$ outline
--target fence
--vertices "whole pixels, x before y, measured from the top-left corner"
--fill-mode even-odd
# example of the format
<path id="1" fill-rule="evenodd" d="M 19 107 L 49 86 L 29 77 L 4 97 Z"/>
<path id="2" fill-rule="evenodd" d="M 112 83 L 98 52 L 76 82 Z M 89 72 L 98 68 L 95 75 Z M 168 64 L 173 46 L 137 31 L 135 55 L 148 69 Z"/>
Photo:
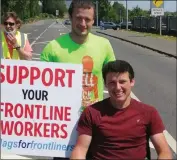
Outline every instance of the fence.
<path id="1" fill-rule="evenodd" d="M 144 32 L 157 33 L 157 32 L 159 33 L 160 26 L 159 22 L 160 24 L 160 18 L 158 17 L 134 17 L 132 21 L 132 25 L 131 29 L 137 31 Z M 163 34 L 174 35 L 176 36 L 177 34 L 177 16 L 163 16 L 162 19 L 162 32 Z"/>

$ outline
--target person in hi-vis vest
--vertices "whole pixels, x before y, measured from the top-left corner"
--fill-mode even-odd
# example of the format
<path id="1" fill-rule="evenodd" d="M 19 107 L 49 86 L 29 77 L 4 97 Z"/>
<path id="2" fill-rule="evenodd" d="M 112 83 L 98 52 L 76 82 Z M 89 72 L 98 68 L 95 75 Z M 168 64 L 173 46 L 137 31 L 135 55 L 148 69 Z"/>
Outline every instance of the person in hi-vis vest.
<path id="1" fill-rule="evenodd" d="M 0 45 L 1 53 L 1 58 L 6 59 L 26 60 L 31 60 L 32 56 L 32 50 L 31 46 L 27 37 L 27 34 L 19 32 L 19 30 L 21 26 L 22 23 L 18 16 L 17 16 L 15 12 L 8 12 L 4 15 L 3 22 L 3 28 L 1 34 L 1 47 Z"/>

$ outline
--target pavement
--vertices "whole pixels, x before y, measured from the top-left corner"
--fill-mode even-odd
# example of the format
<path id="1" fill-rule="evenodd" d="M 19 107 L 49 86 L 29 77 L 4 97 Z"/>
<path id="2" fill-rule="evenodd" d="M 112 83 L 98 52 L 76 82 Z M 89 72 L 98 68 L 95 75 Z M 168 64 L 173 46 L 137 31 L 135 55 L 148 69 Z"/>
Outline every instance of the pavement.
<path id="1" fill-rule="evenodd" d="M 123 30 L 114 30 L 108 29 L 110 30 L 97 30 L 97 34 L 98 33 L 110 36 L 116 38 L 120 39 L 120 40 L 124 41 L 140 46 L 157 52 L 171 57 L 177 58 L 176 48 L 177 44 L 175 40 L 169 40 L 156 37 L 149 36 L 146 34 L 136 32 L 132 32 Z"/>
<path id="2" fill-rule="evenodd" d="M 174 159 L 176 159 L 176 58 L 167 56 L 163 54 L 157 54 L 157 52 L 152 50 L 140 47 L 138 45 L 130 44 L 123 40 L 107 35 L 100 33 L 98 33 L 99 29 L 93 28 L 92 32 L 100 36 L 107 38 L 110 42 L 112 46 L 115 53 L 116 59 L 123 59 L 128 61 L 133 67 L 135 71 L 135 77 L 136 83 L 133 92 L 132 96 L 136 99 L 142 101 L 155 107 L 158 111 L 163 121 L 166 128 L 165 136 L 166 136 L 168 143 L 171 148 L 173 153 Z M 57 37 L 70 31 L 71 26 L 66 26 L 59 22 L 58 24 L 51 20 L 44 21 L 40 21 L 33 24 L 25 25 L 22 29 L 23 32 L 28 33 L 29 40 L 32 45 L 33 51 L 33 61 L 40 61 L 39 57 L 41 52 L 48 42 Z M 6 155 L 1 156 L 1 158 L 8 159 L 19 159 L 32 158 L 28 156 L 23 156 L 23 158 L 19 158 L 18 155 Z M 157 155 L 155 151 L 153 146 L 151 146 L 152 159 L 157 159 Z M 104 95 L 105 98 L 109 96 L 105 88 Z M 167 52 L 171 52 L 171 47 L 167 47 Z M 115 36 L 116 32 L 121 33 L 119 31 L 113 31 Z M 41 159 L 38 157 L 32 157 L 34 159 Z M 136 38 L 133 39 L 136 41 Z"/>

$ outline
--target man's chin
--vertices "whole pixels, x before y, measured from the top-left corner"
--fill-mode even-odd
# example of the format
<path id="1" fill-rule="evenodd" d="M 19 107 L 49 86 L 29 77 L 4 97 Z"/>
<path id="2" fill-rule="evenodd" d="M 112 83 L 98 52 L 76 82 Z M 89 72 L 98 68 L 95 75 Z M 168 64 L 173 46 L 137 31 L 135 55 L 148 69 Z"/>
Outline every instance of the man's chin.
<path id="1" fill-rule="evenodd" d="M 83 36 L 87 36 L 88 34 L 88 32 L 80 32 L 80 35 Z"/>

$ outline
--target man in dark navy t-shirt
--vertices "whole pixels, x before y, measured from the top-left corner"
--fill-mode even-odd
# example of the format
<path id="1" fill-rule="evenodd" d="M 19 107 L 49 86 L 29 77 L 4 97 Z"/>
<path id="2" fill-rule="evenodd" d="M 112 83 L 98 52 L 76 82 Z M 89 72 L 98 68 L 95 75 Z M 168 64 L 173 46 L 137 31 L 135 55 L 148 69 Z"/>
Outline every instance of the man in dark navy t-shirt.
<path id="1" fill-rule="evenodd" d="M 158 159 L 172 159 L 172 155 L 170 149 L 163 133 L 165 128 L 159 114 L 155 108 L 131 98 L 130 94 L 131 90 L 135 83 L 134 76 L 134 72 L 132 66 L 128 63 L 126 61 L 116 60 L 105 65 L 103 69 L 103 77 L 105 85 L 108 90 L 110 97 L 104 100 L 94 104 L 86 108 L 82 114 L 78 123 L 77 129 L 79 134 L 76 145 L 71 155 L 71 159 L 86 159 L 86 158 L 94 160 L 109 159 L 143 159 L 147 158 L 148 150 L 147 145 L 150 138 L 156 150 L 158 155 Z"/>

